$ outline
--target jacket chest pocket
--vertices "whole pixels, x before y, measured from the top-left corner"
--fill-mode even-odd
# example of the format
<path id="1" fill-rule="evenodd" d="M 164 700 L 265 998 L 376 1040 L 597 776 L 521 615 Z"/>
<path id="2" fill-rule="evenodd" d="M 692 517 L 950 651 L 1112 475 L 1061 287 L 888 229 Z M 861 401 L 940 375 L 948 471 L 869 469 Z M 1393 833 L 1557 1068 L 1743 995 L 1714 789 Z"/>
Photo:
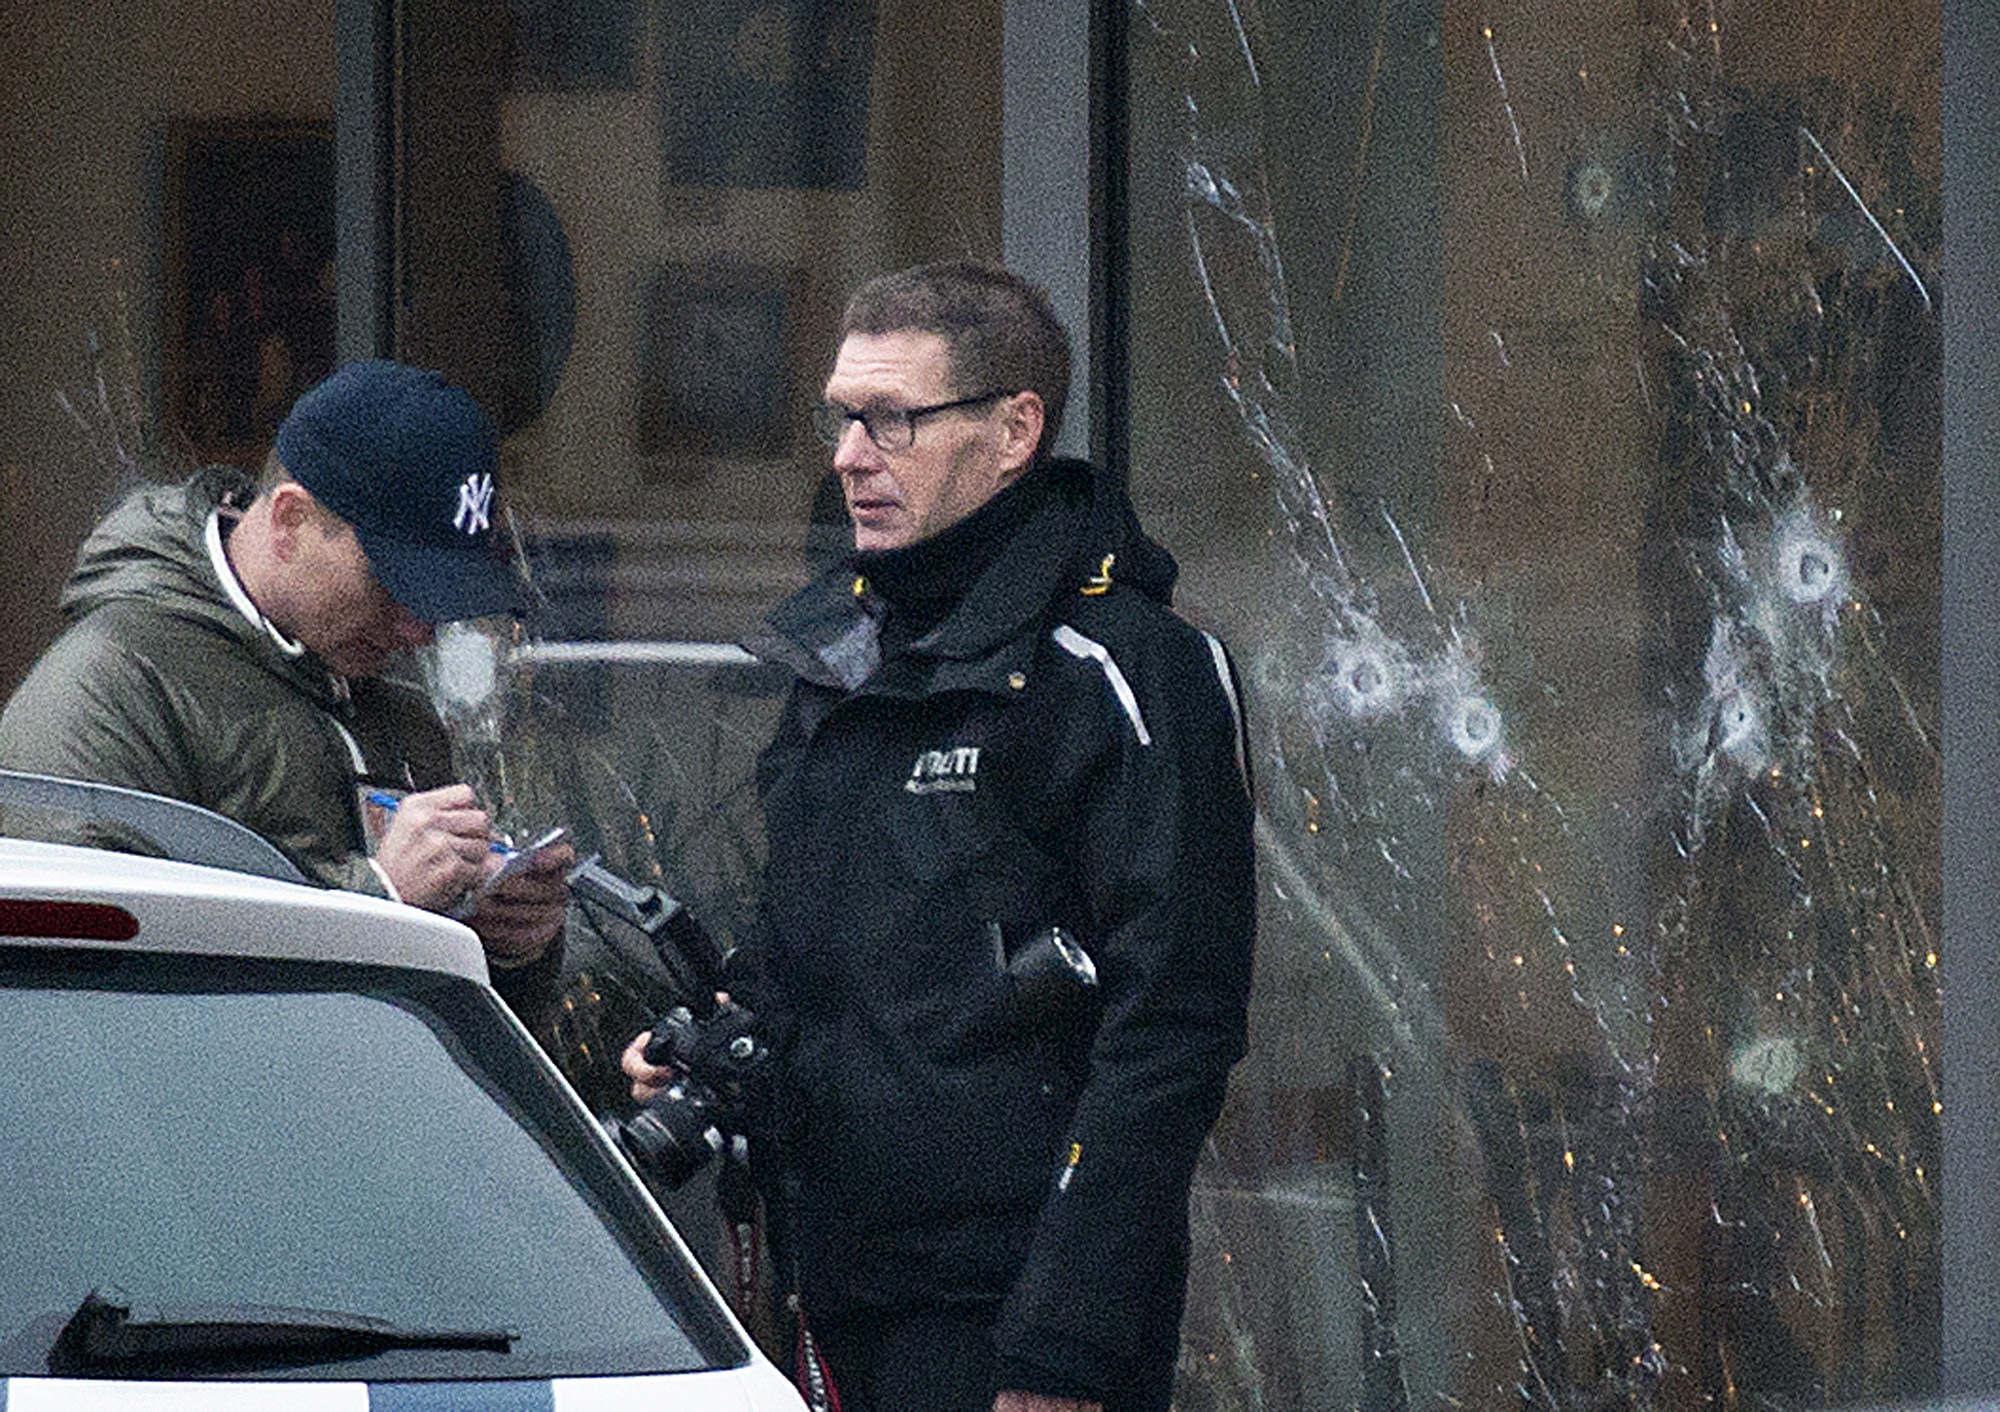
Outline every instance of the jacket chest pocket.
<path id="1" fill-rule="evenodd" d="M 941 888 L 940 899 L 965 910 L 971 919 L 1012 921 L 1044 896 L 1063 867 L 1061 850 L 1049 846 L 1029 804 L 1036 798 L 1037 748 L 988 723 L 985 730 L 959 730 L 950 739 L 916 753 L 889 806 L 897 858 L 906 877 L 921 888 Z"/>
<path id="2" fill-rule="evenodd" d="M 982 749 L 977 746 L 944 746 L 920 752 L 886 810 L 901 871 L 914 882 L 929 884 L 964 877 L 977 870 L 983 857 L 1003 845 L 1012 831 L 992 788 L 981 794 L 978 770 Z"/>

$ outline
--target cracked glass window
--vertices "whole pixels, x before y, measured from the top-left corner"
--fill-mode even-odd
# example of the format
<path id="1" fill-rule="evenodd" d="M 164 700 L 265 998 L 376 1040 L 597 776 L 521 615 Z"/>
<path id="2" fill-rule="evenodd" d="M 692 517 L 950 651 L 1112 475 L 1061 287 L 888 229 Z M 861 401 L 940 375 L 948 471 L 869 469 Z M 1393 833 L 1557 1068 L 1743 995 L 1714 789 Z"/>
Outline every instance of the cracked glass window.
<path id="1" fill-rule="evenodd" d="M 1931 3 L 1675 3 L 1144 0 L 1130 8 L 1133 487 L 1185 564 L 1182 610 L 1222 628 L 1246 665 L 1258 752 L 1263 903 L 1254 1043 L 1202 1169 L 1179 1405 L 1190 1408 L 1838 1406 L 1935 1392 L 1939 1344 L 1940 11 Z"/>

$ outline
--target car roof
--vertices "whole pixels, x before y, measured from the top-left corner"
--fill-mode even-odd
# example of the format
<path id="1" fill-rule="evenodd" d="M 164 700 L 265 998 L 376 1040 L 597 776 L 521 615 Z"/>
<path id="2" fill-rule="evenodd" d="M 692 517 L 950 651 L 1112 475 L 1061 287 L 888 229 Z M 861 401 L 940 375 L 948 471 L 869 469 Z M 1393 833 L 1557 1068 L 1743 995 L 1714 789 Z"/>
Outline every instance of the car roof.
<path id="1" fill-rule="evenodd" d="M 424 969 L 486 982 L 489 973 L 476 935 L 456 921 L 384 898 L 270 880 L 228 870 L 107 850 L 0 837 L 0 937 L 50 945 L 85 945 L 199 955 L 395 966 Z M 136 923 L 136 931 L 113 939 L 87 926 L 65 926 L 62 911 L 21 905 L 41 902 L 100 904 L 119 909 Z"/>

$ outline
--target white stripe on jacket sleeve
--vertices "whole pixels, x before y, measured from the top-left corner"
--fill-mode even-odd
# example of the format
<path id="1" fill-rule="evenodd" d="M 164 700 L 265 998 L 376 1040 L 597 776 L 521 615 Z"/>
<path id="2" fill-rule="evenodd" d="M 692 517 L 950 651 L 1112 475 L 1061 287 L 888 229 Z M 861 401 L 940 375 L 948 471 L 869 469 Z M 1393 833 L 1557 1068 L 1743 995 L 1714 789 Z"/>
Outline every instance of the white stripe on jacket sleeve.
<path id="1" fill-rule="evenodd" d="M 1115 696 L 1128 718 L 1141 746 L 1150 746 L 1152 742 L 1130 683 L 1105 647 L 1065 623 L 1054 628 L 1053 637 L 1057 644 L 1077 658 L 1095 661 L 1101 668 Z"/>

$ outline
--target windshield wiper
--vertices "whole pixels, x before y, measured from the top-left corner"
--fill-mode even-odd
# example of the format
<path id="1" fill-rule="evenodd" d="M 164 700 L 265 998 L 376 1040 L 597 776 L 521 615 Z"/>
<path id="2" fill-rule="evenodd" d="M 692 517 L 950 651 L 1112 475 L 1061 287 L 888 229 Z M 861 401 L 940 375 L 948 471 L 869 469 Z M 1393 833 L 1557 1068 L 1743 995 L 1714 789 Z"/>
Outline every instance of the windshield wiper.
<path id="1" fill-rule="evenodd" d="M 51 1375 L 114 1371 L 141 1376 L 198 1367 L 257 1367 L 350 1359 L 394 1349 L 463 1349 L 508 1353 L 519 1335 L 505 1330 L 430 1330 L 406 1328 L 382 1319 L 347 1313 L 256 1305 L 136 1305 L 120 1292 L 91 1292 L 64 1325 L 49 1353 Z"/>

